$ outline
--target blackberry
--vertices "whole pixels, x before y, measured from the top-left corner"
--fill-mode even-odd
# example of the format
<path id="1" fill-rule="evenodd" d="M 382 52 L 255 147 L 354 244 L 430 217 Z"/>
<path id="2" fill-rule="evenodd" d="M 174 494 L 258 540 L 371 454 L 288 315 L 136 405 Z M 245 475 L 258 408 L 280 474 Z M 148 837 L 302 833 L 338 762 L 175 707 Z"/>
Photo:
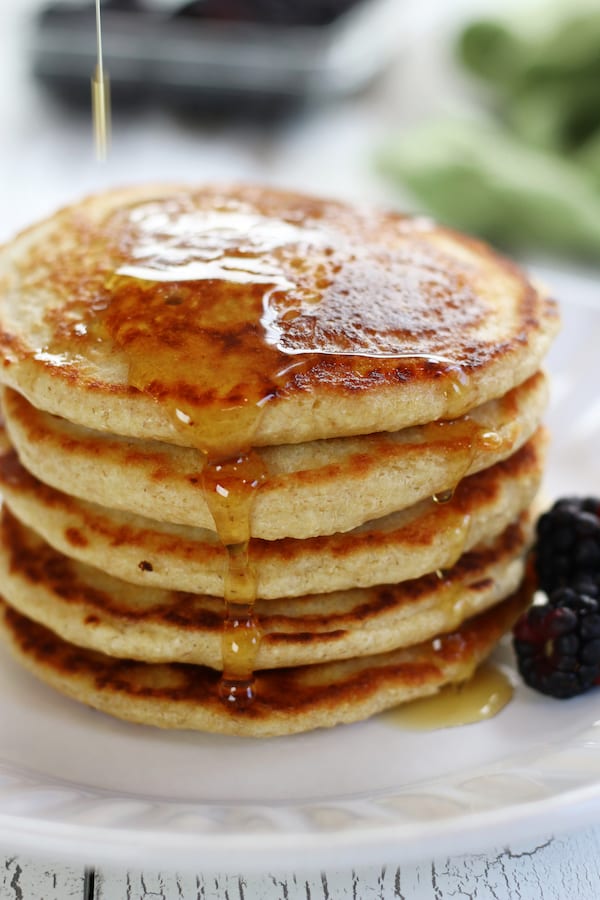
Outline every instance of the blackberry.
<path id="1" fill-rule="evenodd" d="M 539 587 L 548 594 L 560 587 L 572 586 L 581 591 L 579 586 L 600 585 L 600 499 L 590 498 L 565 498 L 557 501 L 549 511 L 540 517 L 537 527 L 537 543 L 535 557 Z"/>
<path id="2" fill-rule="evenodd" d="M 528 685 L 544 694 L 562 699 L 570 698 L 586 691 L 600 680 L 600 592 L 595 585 L 592 594 L 579 593 L 572 588 L 560 588 L 551 593 L 546 604 L 532 606 L 517 623 L 514 630 L 514 644 L 519 670 L 524 680 Z"/>

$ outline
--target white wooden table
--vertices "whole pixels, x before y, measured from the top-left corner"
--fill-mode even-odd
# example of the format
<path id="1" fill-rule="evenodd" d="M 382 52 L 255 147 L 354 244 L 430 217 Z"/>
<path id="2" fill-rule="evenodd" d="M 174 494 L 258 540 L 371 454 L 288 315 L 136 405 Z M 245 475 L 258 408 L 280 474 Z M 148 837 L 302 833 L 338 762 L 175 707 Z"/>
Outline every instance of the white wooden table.
<path id="1" fill-rule="evenodd" d="M 347 900 L 476 900 L 597 900 L 600 896 L 600 826 L 547 840 L 492 850 L 487 853 L 461 857 L 437 858 L 413 864 L 320 873 L 308 869 L 294 873 L 274 871 L 258 875 L 225 874 L 123 871 L 100 869 L 86 879 L 83 868 L 16 856 L 5 856 L 0 865 L 0 900 Z"/>
<path id="2" fill-rule="evenodd" d="M 403 64 L 367 96 L 332 109 L 322 110 L 267 133 L 245 127 L 216 127 L 202 132 L 156 111 L 114 123 L 113 153 L 104 169 L 93 162 L 89 125 L 52 106 L 23 76 L 22 17 L 35 0 L 0 0 L 0 121 L 4 124 L 0 150 L 0 242 L 21 226 L 82 194 L 108 185 L 146 178 L 174 179 L 257 178 L 341 196 L 386 200 L 386 189 L 371 170 L 370 157 L 380 135 L 431 101 L 439 109 L 447 84 L 441 89 L 430 66 L 418 57 L 412 59 L 412 74 L 407 84 Z M 562 835 L 561 822 L 547 822 L 555 837 L 462 857 L 426 859 L 420 863 L 345 871 L 278 872 L 275 858 L 272 872 L 254 875 L 96 870 L 94 879 L 85 879 L 83 866 L 65 864 L 63 859 L 43 860 L 11 854 L 8 847 L 0 849 L 0 900 L 140 900 L 182 898 L 192 900 L 371 900 L 439 900 L 445 898 L 487 900 L 596 900 L 600 897 L 600 826 Z M 418 7 L 448 11 L 442 0 L 423 0 Z"/>

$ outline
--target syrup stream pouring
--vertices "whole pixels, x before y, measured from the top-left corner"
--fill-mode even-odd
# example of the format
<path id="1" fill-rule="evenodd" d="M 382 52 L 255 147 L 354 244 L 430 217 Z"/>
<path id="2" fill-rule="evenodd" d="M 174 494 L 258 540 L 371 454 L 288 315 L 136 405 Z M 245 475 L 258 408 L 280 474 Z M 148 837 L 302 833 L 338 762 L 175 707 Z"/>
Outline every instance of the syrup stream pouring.
<path id="1" fill-rule="evenodd" d="M 100 0 L 96 0 L 96 29 L 97 51 L 97 64 L 92 79 L 92 109 L 96 158 L 100 161 L 106 161 L 110 140 L 110 88 L 108 76 L 104 70 L 103 61 Z"/>

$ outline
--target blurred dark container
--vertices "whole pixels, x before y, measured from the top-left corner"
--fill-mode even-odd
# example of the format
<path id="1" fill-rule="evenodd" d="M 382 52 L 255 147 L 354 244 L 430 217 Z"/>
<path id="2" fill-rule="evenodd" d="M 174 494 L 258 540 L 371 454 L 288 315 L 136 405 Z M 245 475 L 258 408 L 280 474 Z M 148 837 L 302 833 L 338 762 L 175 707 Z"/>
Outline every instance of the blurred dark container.
<path id="1" fill-rule="evenodd" d="M 388 64 L 398 45 L 398 9 L 402 0 L 250 0 L 194 0 L 180 7 L 162 8 L 135 0 L 101 2 L 104 66 L 110 77 L 112 101 L 117 108 L 121 103 L 147 101 L 189 105 L 197 110 L 288 106 L 295 101 L 329 100 L 360 91 Z M 89 102 L 89 86 L 96 59 L 95 3 L 75 4 L 66 2 L 49 4 L 36 15 L 32 35 L 32 59 L 34 75 L 69 100 Z"/>

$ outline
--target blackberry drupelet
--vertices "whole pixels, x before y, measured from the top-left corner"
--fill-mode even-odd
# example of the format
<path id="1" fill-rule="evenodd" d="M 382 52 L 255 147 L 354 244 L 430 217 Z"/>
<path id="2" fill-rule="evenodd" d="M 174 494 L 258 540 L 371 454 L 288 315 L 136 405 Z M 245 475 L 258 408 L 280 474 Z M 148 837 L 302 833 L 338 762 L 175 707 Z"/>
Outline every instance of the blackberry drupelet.
<path id="1" fill-rule="evenodd" d="M 572 588 L 558 588 L 550 596 L 547 604 L 533 606 L 519 621 L 514 630 L 514 644 L 520 673 L 527 684 L 542 693 L 561 699 L 566 699 L 585 692 L 600 679 L 600 593 L 596 585 L 592 585 L 590 594 L 579 593 Z"/>
<path id="2" fill-rule="evenodd" d="M 557 501 L 549 511 L 540 517 L 537 527 L 537 543 L 535 556 L 539 587 L 549 594 L 556 588 L 576 585 L 579 581 L 586 584 L 600 584 L 600 499 L 590 498 L 565 498 Z"/>

